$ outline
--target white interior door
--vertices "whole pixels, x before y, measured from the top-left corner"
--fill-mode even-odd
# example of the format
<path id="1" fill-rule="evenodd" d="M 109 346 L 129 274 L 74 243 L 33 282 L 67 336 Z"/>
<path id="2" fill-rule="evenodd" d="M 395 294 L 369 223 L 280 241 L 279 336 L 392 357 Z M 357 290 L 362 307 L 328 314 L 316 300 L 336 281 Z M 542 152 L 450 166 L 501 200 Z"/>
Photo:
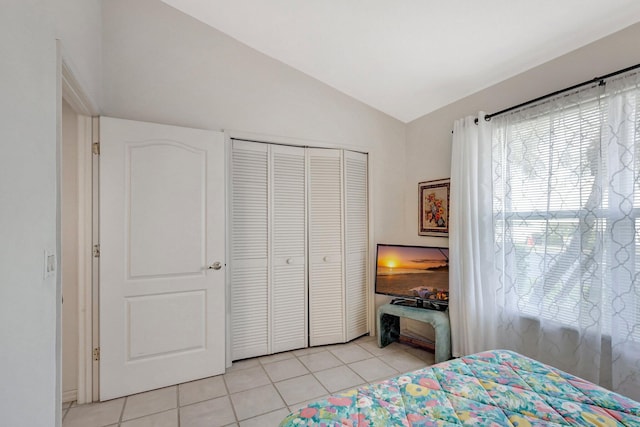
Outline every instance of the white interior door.
<path id="1" fill-rule="evenodd" d="M 271 333 L 271 353 L 275 353 L 295 349 L 307 347 L 307 268 L 306 255 L 307 247 L 306 208 L 305 149 L 301 147 L 270 145 L 271 163 L 271 208 L 270 255 L 271 277 L 270 283 Z"/>
<path id="2" fill-rule="evenodd" d="M 237 360 L 262 355 L 269 353 L 268 330 L 269 325 L 268 252 L 268 144 L 234 140 L 232 149 L 231 176 L 232 183 L 231 246 L 231 297 L 231 359 Z"/>
<path id="3" fill-rule="evenodd" d="M 368 224 L 367 155 L 362 153 L 343 151 L 344 165 L 345 241 L 345 302 L 346 324 L 346 340 L 350 341 L 369 332 L 367 323 L 368 287 L 367 275 L 368 253 Z"/>
<path id="4" fill-rule="evenodd" d="M 308 194 L 309 216 L 309 337 L 310 345 L 314 346 L 345 342 L 345 318 L 344 305 L 345 297 L 343 263 L 343 194 L 342 171 L 342 150 L 310 149 L 308 151 L 308 165 L 309 189 Z"/>
<path id="5" fill-rule="evenodd" d="M 225 171 L 224 138 L 222 133 L 101 117 L 100 196 L 100 348 L 100 399 L 104 400 L 223 373 L 225 366 L 225 207 Z"/>

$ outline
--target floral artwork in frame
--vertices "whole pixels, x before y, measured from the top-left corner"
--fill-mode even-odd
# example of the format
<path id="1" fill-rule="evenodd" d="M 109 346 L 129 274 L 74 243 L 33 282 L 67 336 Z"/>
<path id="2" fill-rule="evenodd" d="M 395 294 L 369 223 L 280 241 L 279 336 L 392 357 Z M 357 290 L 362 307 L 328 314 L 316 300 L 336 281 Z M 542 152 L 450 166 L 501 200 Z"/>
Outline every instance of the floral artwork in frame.
<path id="1" fill-rule="evenodd" d="M 448 237 L 449 221 L 450 179 L 442 179 L 438 180 L 420 182 L 418 186 L 419 190 L 419 235 L 426 236 Z"/>

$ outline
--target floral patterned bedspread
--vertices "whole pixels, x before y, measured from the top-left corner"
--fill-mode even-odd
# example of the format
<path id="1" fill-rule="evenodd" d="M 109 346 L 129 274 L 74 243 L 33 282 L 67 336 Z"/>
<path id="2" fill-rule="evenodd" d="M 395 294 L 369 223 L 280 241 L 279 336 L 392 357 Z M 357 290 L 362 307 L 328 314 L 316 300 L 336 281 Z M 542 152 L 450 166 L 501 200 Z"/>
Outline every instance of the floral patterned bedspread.
<path id="1" fill-rule="evenodd" d="M 640 426 L 640 404 L 625 397 L 552 367 L 510 351 L 498 350 L 476 354 L 445 362 L 372 385 L 356 389 L 315 402 L 285 418 L 280 427 L 305 426 L 449 426 L 462 424 L 480 426 L 550 426 L 571 425 L 594 426 Z"/>

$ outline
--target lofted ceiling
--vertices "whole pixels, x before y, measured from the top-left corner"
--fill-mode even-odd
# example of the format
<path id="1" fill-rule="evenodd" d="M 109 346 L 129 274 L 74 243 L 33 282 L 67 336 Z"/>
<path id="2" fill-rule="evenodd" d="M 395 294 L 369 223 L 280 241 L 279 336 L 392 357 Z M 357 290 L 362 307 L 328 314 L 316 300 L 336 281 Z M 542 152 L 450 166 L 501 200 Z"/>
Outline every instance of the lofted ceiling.
<path id="1" fill-rule="evenodd" d="M 536 1 L 490 0 L 481 1 L 467 0 L 438 1 L 431 0 L 161 0 L 259 51 L 309 75 L 362 102 L 404 122 L 408 122 L 448 104 L 640 21 L 640 0 L 540 0 Z"/>

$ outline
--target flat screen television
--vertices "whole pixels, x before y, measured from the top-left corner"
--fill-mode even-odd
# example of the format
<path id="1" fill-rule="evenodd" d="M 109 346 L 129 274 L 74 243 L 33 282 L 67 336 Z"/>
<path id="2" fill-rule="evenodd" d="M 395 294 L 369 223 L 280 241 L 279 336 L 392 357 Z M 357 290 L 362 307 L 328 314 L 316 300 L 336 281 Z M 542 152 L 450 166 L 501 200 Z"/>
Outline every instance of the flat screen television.
<path id="1" fill-rule="evenodd" d="M 444 310 L 448 307 L 449 297 L 449 249 L 444 247 L 432 247 L 377 244 L 375 293 L 397 297 L 391 302 L 416 306 L 417 307 Z"/>

